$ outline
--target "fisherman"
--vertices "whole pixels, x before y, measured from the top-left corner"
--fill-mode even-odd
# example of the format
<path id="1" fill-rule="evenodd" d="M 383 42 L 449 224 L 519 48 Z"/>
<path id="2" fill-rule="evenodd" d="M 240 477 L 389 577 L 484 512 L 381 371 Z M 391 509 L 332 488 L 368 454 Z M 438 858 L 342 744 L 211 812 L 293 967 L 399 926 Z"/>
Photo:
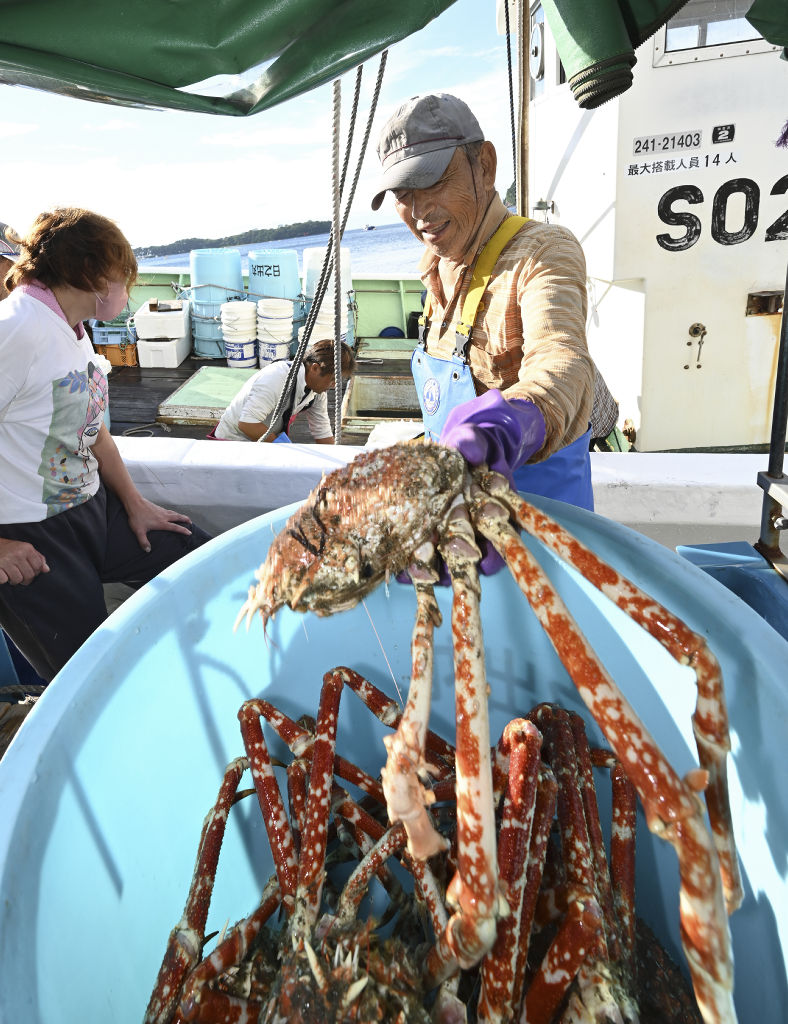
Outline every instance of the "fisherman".
<path id="1" fill-rule="evenodd" d="M 495 190 L 496 151 L 466 103 L 451 94 L 439 93 L 415 96 L 403 103 L 383 127 L 377 148 L 383 171 L 371 207 L 377 211 L 387 190 L 392 192 L 398 215 L 427 248 L 419 267 L 428 293 L 420 322 L 420 339 L 411 363 L 427 436 L 458 449 L 471 464 L 485 463 L 509 476 L 519 490 L 559 499 L 587 509 L 593 509 L 589 448 L 595 369 L 588 351 L 585 330 L 587 302 L 585 261 L 579 242 L 565 227 L 511 216 Z"/>
<path id="2" fill-rule="evenodd" d="M 247 381 L 228 407 L 209 437 L 217 440 L 262 441 L 287 441 L 292 420 L 303 411 L 315 442 L 321 444 L 333 444 L 332 430 L 328 414 L 327 393 L 334 384 L 335 364 L 335 349 L 333 339 L 320 339 L 308 349 L 298 375 L 290 406 L 284 410 L 268 437 L 270 417 L 274 411 L 292 363 L 288 360 L 278 360 L 267 365 Z M 341 368 L 343 379 L 347 379 L 356 367 L 352 348 L 341 342 Z"/>

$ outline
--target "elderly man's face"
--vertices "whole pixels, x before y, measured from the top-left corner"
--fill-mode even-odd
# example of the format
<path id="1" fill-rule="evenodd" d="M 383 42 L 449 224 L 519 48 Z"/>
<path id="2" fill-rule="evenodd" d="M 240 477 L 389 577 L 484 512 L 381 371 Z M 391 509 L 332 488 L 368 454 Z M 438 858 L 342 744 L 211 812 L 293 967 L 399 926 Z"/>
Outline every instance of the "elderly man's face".
<path id="1" fill-rule="evenodd" d="M 493 186 L 495 169 L 494 154 L 490 143 L 484 143 L 478 160 L 472 164 L 464 150 L 458 147 L 443 175 L 433 186 L 424 189 L 396 190 L 394 195 L 397 212 L 416 237 L 438 256 L 459 261 L 465 253 L 482 220 L 490 198 L 490 190 Z M 489 155 L 490 149 L 493 154 L 491 170 Z"/>

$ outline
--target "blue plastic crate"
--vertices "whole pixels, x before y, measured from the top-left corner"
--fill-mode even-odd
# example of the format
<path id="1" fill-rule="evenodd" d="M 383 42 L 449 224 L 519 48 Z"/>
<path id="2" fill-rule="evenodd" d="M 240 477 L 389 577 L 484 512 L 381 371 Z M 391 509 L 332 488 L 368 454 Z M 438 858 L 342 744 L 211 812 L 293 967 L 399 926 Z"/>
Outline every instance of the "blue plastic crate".
<path id="1" fill-rule="evenodd" d="M 133 325 L 123 324 L 118 326 L 100 325 L 96 322 L 91 322 L 93 334 L 93 341 L 94 345 L 118 345 L 135 344 L 137 339 L 136 331 Z"/>

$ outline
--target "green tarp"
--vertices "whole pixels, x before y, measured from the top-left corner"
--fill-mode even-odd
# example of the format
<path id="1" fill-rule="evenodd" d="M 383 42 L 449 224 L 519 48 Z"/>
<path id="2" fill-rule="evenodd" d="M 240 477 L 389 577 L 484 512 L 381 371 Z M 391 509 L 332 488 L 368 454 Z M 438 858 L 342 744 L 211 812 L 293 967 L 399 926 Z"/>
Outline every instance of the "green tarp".
<path id="1" fill-rule="evenodd" d="M 0 83 L 18 84 L 71 96 L 126 105 L 187 110 L 241 116 L 257 112 L 331 80 L 427 24 L 456 0 L 241 0 L 0 0 Z M 218 75 L 239 75 L 264 64 L 253 84 L 223 96 L 197 95 L 184 89 Z"/>
<path id="2" fill-rule="evenodd" d="M 634 50 L 658 30 L 686 4 L 687 0 L 593 0 L 543 0 L 545 18 L 555 39 L 558 52 L 574 96 L 581 108 L 594 108 L 622 93 L 633 83 L 632 69 L 636 62 Z M 747 14 L 747 19 L 768 42 L 783 47 L 788 44 L 788 0 L 755 0 Z"/>
<path id="3" fill-rule="evenodd" d="M 456 0 L 0 0 L 0 81 L 98 101 L 148 107 L 163 107 L 240 116 L 255 113 L 332 79 L 421 28 L 453 4 Z M 594 107 L 629 88 L 636 47 L 661 27 L 686 1 L 678 0 L 543 0 L 545 15 L 576 99 L 581 106 Z M 747 17 L 770 43 L 788 46 L 788 0 L 756 0 Z M 243 75 L 251 83 L 214 96 L 185 90 L 218 76 Z M 492 19 L 496 0 L 477 0 L 489 4 Z"/>

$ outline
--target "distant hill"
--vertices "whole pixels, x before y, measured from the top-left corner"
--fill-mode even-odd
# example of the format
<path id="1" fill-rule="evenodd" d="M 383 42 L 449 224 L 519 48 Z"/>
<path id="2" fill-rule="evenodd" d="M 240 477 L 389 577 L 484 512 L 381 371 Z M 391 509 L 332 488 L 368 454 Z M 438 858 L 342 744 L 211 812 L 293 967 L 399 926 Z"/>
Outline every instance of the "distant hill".
<path id="1" fill-rule="evenodd" d="M 192 238 L 180 239 L 164 245 L 152 246 L 141 246 L 134 249 L 135 255 L 139 258 L 148 258 L 176 253 L 187 252 L 193 249 L 230 247 L 254 244 L 312 235 L 327 234 L 331 229 L 331 221 L 316 221 L 312 220 L 266 229 L 254 229 L 238 234 L 217 238 Z"/>

